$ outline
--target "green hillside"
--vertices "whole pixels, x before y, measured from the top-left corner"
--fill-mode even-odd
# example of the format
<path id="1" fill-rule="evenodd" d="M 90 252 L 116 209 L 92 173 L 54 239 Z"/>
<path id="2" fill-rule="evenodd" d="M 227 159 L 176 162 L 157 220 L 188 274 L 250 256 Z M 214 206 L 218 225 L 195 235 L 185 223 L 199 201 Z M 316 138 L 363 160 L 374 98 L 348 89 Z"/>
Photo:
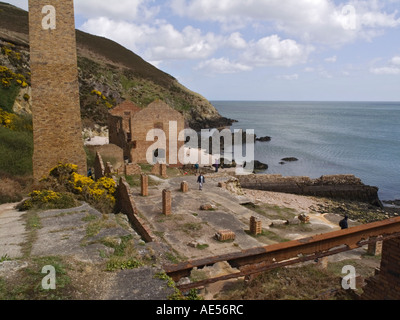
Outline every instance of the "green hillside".
<path id="1" fill-rule="evenodd" d="M 130 100 L 143 107 L 156 99 L 161 99 L 183 114 L 188 125 L 194 129 L 224 126 L 229 125 L 232 121 L 221 116 L 213 106 L 202 96 L 189 90 L 183 86 L 172 76 L 156 68 L 131 51 L 113 41 L 77 30 L 77 39 L 81 110 L 84 126 L 89 128 L 95 124 L 106 125 L 108 110 L 125 100 Z M 0 2 L 0 67 L 3 67 L 3 74 L 0 68 L 0 108 L 17 113 L 29 113 L 31 102 L 29 96 L 30 85 L 28 12 L 24 11 L 6 3 Z M 23 87 L 16 80 L 26 81 L 27 86 Z M 1 80 L 6 78 L 7 85 Z M 7 72 L 13 75 L 7 77 Z"/>

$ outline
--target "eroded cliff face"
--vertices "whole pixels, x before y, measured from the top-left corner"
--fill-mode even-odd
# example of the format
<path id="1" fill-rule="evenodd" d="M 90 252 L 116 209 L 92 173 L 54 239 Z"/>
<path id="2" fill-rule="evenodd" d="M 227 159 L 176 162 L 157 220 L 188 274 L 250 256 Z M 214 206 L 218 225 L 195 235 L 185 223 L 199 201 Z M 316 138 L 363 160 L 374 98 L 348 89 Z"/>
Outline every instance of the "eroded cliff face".
<path id="1" fill-rule="evenodd" d="M 143 108 L 159 98 L 184 115 L 187 126 L 197 130 L 231 125 L 232 121 L 221 116 L 208 100 L 183 86 L 173 77 L 156 68 L 129 50 L 110 40 L 77 31 L 78 62 L 80 91 L 81 111 L 84 127 L 92 127 L 96 124 L 102 126 L 107 124 L 108 111 L 125 100 L 130 100 Z M 30 113 L 31 101 L 29 92 L 30 87 L 29 47 L 28 24 L 28 12 L 4 3 L 0 3 L 0 66 L 5 67 L 15 74 L 22 74 L 26 80 L 27 86 L 20 88 L 13 81 L 11 88 L 5 88 L 1 83 L 1 78 L 6 78 L 0 74 L 0 90 L 4 101 L 0 101 L 0 107 L 10 109 L 10 104 L 15 113 Z"/>

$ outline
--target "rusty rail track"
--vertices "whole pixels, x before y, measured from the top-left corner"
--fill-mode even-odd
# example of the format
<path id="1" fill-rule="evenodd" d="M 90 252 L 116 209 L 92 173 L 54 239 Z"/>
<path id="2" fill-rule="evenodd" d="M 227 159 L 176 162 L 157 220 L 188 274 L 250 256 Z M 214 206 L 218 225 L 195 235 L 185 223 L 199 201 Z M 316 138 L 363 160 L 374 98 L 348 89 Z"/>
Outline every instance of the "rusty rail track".
<path id="1" fill-rule="evenodd" d="M 164 270 L 174 281 L 178 282 L 181 278 L 190 276 L 191 271 L 195 268 L 201 269 L 207 266 L 213 266 L 215 263 L 227 261 L 232 268 L 237 268 L 239 272 L 183 285 L 177 286 L 180 290 L 185 291 L 196 288 L 216 282 L 226 280 L 252 275 L 276 268 L 313 260 L 324 257 L 355 249 L 374 242 L 400 237 L 400 217 L 380 221 L 347 229 L 314 236 L 298 240 L 245 250 L 238 252 L 215 256 L 202 259 L 189 261 L 174 265 L 168 265 L 164 266 Z"/>

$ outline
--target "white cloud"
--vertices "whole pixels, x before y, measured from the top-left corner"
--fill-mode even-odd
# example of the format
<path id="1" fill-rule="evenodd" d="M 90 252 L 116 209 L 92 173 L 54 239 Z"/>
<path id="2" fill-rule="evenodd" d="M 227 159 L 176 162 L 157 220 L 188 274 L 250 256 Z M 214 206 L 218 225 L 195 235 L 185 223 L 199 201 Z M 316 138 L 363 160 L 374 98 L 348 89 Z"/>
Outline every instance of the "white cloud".
<path id="1" fill-rule="evenodd" d="M 347 4 L 337 4 L 332 0 L 310 0 L 306 1 L 290 0 L 260 0 L 256 1 L 252 0 L 247 1 L 239 0 L 172 0 L 171 6 L 176 14 L 203 21 L 212 21 L 220 23 L 222 27 L 241 28 L 258 23 L 271 24 L 279 30 L 285 32 L 288 36 L 298 38 L 304 41 L 340 46 L 344 44 L 353 42 L 360 38 L 368 40 L 381 34 L 383 29 L 396 27 L 400 25 L 400 20 L 397 16 L 397 11 L 388 14 L 384 9 L 384 2 L 377 0 L 352 0 Z"/>
<path id="2" fill-rule="evenodd" d="M 112 1 L 84 0 L 74 1 L 75 12 L 87 18 L 93 18 L 106 17 L 116 20 L 128 20 L 132 21 L 134 19 L 138 22 L 153 18 L 158 14 L 160 7 L 152 5 L 154 1 L 150 0 L 118 0 L 118 4 Z"/>
<path id="3" fill-rule="evenodd" d="M 331 56 L 333 57 L 329 57 L 325 59 L 325 62 L 332 63 L 336 63 L 337 61 L 337 56 Z"/>
<path id="4" fill-rule="evenodd" d="M 400 68 L 396 67 L 382 67 L 380 68 L 372 68 L 370 69 L 371 73 L 378 75 L 399 75 L 400 73 Z"/>
<path id="5" fill-rule="evenodd" d="M 304 46 L 291 39 L 281 40 L 279 36 L 275 35 L 271 35 L 273 36 L 265 37 L 255 42 L 249 42 L 247 48 L 243 53 L 240 59 L 250 65 L 262 67 L 265 66 L 283 66 L 288 67 L 306 62 L 310 53 L 315 49 L 310 46 Z"/>
<path id="6" fill-rule="evenodd" d="M 277 76 L 277 79 L 282 80 L 286 80 L 290 81 L 297 80 L 299 79 L 299 75 L 297 74 L 292 74 L 290 75 L 283 75 Z"/>
<path id="7" fill-rule="evenodd" d="M 252 68 L 243 64 L 236 62 L 231 62 L 229 59 L 225 58 L 214 58 L 200 63 L 196 68 L 196 70 L 200 70 L 205 71 L 211 74 L 230 74 L 252 70 Z"/>
<path id="8" fill-rule="evenodd" d="M 400 68 L 400 56 L 396 56 L 391 59 L 391 64 L 394 65 L 399 66 Z"/>
<path id="9" fill-rule="evenodd" d="M 156 61 L 182 59 L 205 59 L 215 52 L 221 42 L 221 38 L 212 33 L 202 34 L 201 30 L 188 26 L 181 31 L 177 30 L 174 26 L 164 21 L 159 21 L 152 25 L 142 24 L 138 25 L 124 21 L 117 21 L 106 18 L 98 18 L 94 19 L 90 19 L 82 25 L 82 30 L 87 32 L 92 33 L 109 38 L 143 55 L 147 60 Z"/>
<path id="10" fill-rule="evenodd" d="M 247 44 L 245 40 L 244 40 L 242 36 L 239 32 L 235 32 L 230 35 L 227 41 L 227 44 L 231 47 L 235 49 L 242 49 L 246 48 Z"/>
<path id="11" fill-rule="evenodd" d="M 370 72 L 377 75 L 400 75 L 400 56 L 395 56 L 389 60 L 386 66 L 380 67 L 376 67 L 370 68 Z"/>

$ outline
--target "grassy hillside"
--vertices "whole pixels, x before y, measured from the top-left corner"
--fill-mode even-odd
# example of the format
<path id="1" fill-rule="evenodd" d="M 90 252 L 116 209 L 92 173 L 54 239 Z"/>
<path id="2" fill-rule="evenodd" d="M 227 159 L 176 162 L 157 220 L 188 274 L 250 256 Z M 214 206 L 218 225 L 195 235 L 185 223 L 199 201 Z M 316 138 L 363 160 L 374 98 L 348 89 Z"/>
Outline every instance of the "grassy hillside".
<path id="1" fill-rule="evenodd" d="M 183 114 L 188 125 L 197 130 L 210 127 L 229 125 L 231 121 L 220 116 L 215 108 L 202 96 L 189 90 L 183 86 L 172 76 L 156 68 L 131 51 L 113 41 L 77 30 L 77 43 L 81 107 L 81 111 L 85 126 L 91 126 L 95 124 L 106 125 L 107 114 L 108 110 L 125 100 L 130 100 L 143 107 L 156 99 L 161 99 Z M 29 59 L 28 12 L 0 1 L 0 66 L 5 66 L 16 74 L 22 74 L 29 87 Z M 4 108 L 6 103 L 9 107 L 21 92 L 15 89 L 1 87 L 1 73 L 0 76 L 0 107 Z M 30 101 L 19 98 L 22 110 L 30 111 Z"/>

